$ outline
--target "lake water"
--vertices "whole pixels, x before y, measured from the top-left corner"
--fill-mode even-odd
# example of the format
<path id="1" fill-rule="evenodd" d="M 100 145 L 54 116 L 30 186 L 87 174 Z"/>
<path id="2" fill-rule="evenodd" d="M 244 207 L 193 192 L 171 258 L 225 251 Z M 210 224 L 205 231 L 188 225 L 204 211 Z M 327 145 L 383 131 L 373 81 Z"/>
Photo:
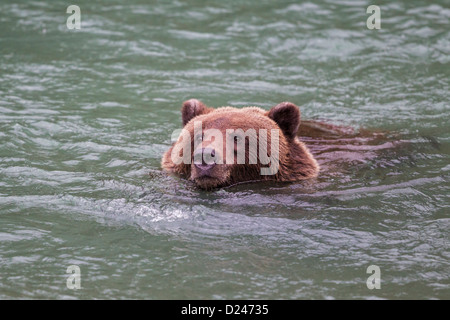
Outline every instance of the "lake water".
<path id="1" fill-rule="evenodd" d="M 370 299 L 375 298 L 450 299 L 450 182 L 449 80 L 450 76 L 450 10 L 448 1 L 378 1 L 381 11 L 381 30 L 366 27 L 368 1 L 143 1 L 75 1 L 81 10 L 81 30 L 66 28 L 68 2 L 37 1 L 1 1 L 0 13 L 0 298 L 71 299 Z M 264 183 L 246 184 L 208 192 L 196 190 L 189 181 L 163 175 L 159 160 L 170 144 L 170 133 L 181 126 L 180 104 L 188 98 L 197 98 L 211 106 L 259 106 L 267 109 L 284 100 L 300 105 L 303 119 L 324 119 L 331 123 L 388 132 L 387 142 L 356 147 L 356 157 L 345 157 L 350 153 L 345 144 L 323 150 L 317 155 L 324 169 L 316 180 L 285 184 Z M 73 264 L 80 268 L 81 290 L 67 288 L 67 268 Z M 369 289 L 366 283 L 369 265 L 379 266 L 381 289 Z"/>

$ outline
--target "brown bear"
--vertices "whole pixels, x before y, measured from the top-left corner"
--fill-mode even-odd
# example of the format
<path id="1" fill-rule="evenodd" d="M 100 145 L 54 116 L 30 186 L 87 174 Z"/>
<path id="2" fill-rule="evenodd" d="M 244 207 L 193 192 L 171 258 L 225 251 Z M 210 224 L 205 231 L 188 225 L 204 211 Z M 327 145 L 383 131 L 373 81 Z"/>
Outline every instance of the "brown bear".
<path id="1" fill-rule="evenodd" d="M 192 99 L 183 103 L 181 110 L 183 129 L 177 140 L 163 156 L 162 161 L 162 166 L 165 171 L 183 176 L 194 182 L 197 187 L 204 189 L 209 189 L 231 185 L 242 182 L 259 181 L 297 181 L 317 177 L 319 170 L 319 165 L 305 145 L 298 139 L 297 134 L 300 123 L 300 112 L 297 106 L 289 102 L 284 102 L 279 104 L 267 111 L 257 107 L 236 108 L 232 107 L 211 108 L 206 106 L 198 100 Z"/>

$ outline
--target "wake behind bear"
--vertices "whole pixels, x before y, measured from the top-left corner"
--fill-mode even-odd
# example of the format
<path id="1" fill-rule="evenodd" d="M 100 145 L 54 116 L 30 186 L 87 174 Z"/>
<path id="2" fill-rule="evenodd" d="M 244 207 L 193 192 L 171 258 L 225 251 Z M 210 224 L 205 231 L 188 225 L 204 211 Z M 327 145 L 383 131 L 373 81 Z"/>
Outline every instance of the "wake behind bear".
<path id="1" fill-rule="evenodd" d="M 242 182 L 259 181 L 297 181 L 317 177 L 319 170 L 319 165 L 303 142 L 298 139 L 297 134 L 300 123 L 300 112 L 297 106 L 289 102 L 282 102 L 268 111 L 255 107 L 247 107 L 239 109 L 233 107 L 209 108 L 195 98 L 182 103 L 182 122 L 184 126 L 178 139 L 162 157 L 162 166 L 165 171 L 179 175 L 193 181 L 197 187 L 204 189 L 212 189 Z"/>

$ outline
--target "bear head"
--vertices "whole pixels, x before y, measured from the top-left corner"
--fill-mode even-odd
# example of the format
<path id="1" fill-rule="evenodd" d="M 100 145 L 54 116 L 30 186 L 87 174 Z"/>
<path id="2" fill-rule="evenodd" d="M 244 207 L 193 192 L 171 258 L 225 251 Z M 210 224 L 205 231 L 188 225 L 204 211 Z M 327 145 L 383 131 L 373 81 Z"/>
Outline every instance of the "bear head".
<path id="1" fill-rule="evenodd" d="M 241 182 L 268 180 L 283 181 L 294 181 L 306 179 L 317 176 L 319 169 L 318 164 L 305 145 L 298 139 L 297 134 L 300 123 L 300 112 L 297 106 L 289 102 L 282 102 L 268 111 L 255 107 L 236 108 L 232 107 L 211 108 L 206 106 L 198 100 L 192 99 L 183 103 L 181 111 L 183 128 L 176 141 L 164 155 L 162 159 L 162 166 L 165 171 L 183 176 L 194 182 L 199 188 L 208 189 L 235 184 Z"/>

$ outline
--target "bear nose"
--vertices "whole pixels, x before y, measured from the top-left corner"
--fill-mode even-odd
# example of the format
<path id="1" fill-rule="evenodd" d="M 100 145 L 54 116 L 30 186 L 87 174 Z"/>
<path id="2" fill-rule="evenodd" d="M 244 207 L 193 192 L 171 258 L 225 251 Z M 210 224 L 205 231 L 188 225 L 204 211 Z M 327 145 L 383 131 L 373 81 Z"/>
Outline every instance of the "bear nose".
<path id="1" fill-rule="evenodd" d="M 202 148 L 194 153 L 194 165 L 199 169 L 202 171 L 206 171 L 214 167 L 216 164 L 214 160 L 215 154 L 215 150 L 212 148 Z M 205 161 L 205 156 L 207 159 L 207 161 Z"/>

